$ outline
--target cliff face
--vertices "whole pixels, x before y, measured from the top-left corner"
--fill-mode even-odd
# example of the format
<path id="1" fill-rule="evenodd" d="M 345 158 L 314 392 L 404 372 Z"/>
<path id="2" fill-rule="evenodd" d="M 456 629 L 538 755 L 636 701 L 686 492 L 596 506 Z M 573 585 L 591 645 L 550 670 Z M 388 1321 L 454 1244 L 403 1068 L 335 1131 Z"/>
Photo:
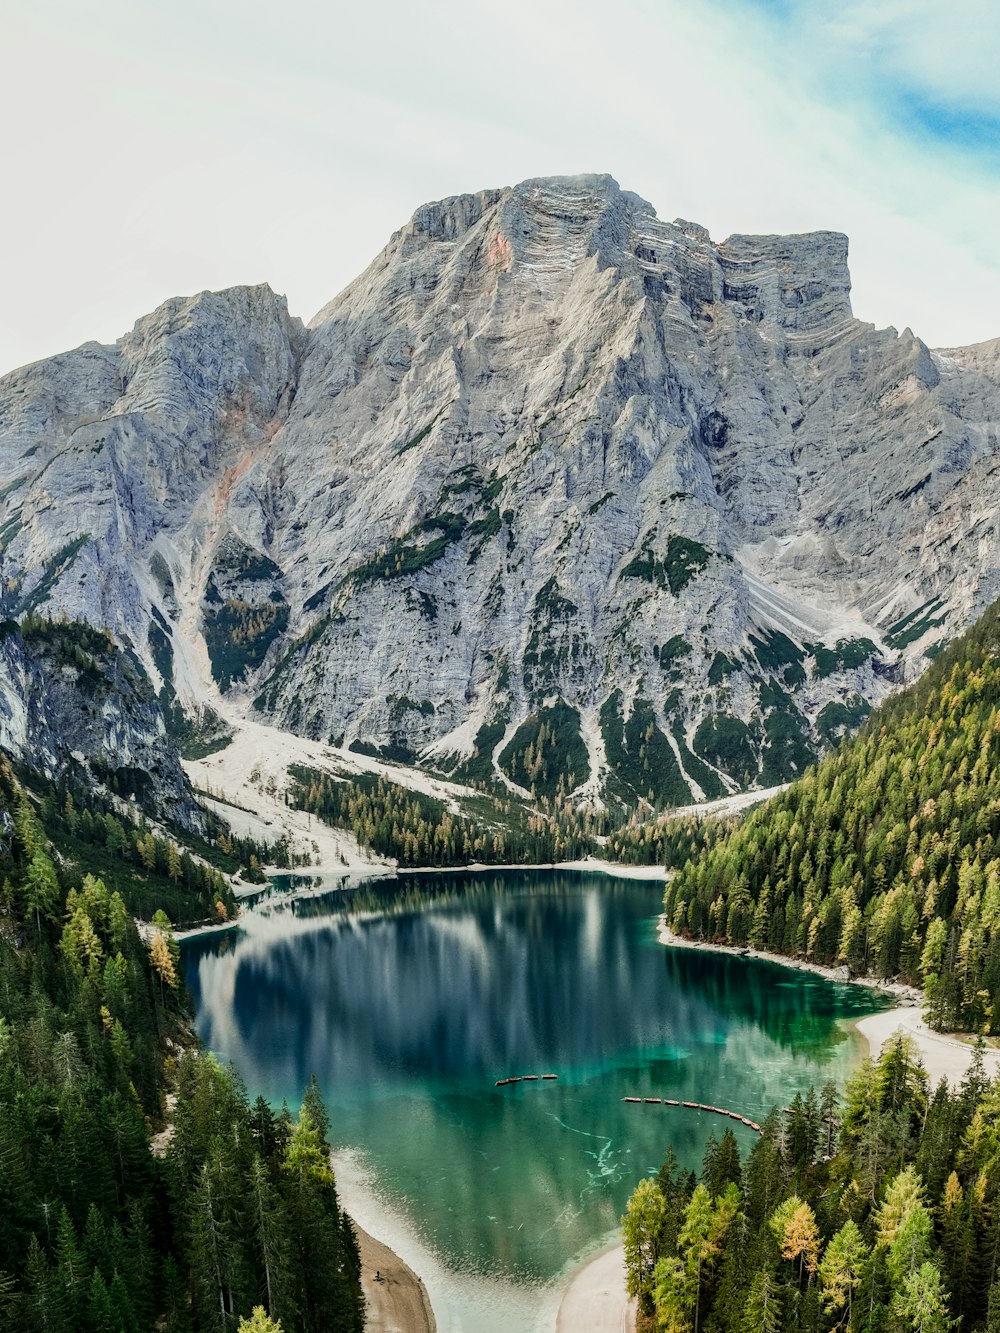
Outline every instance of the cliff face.
<path id="1" fill-rule="evenodd" d="M 703 227 L 659 221 L 651 207 L 604 176 L 531 181 L 422 207 L 362 275 L 303 329 L 267 287 L 169 301 L 112 349 L 90 345 L 0 380 L 0 465 L 7 478 L 0 529 L 7 612 L 39 606 L 107 625 L 188 708 L 217 703 L 220 688 L 296 731 L 541 790 L 570 789 L 675 802 L 791 775 L 1000 594 L 996 525 L 1000 372 L 996 344 L 935 354 L 909 332 L 879 331 L 852 318 L 846 238 L 833 233 L 711 241 Z"/>
<path id="2" fill-rule="evenodd" d="M 80 625 L 28 624 L 23 630 L 11 622 L 0 623 L 0 750 L 54 781 L 69 779 L 116 794 L 152 814 L 191 831 L 204 832 L 204 818 L 166 732 L 158 703 L 142 670 L 104 634 Z"/>

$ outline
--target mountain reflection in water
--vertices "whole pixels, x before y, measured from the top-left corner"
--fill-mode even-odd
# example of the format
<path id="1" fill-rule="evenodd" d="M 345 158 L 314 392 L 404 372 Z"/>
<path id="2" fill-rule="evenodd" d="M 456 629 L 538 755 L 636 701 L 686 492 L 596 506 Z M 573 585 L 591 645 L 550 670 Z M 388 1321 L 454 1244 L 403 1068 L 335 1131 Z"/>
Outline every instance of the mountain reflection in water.
<path id="1" fill-rule="evenodd" d="M 360 1151 L 387 1199 L 409 1217 L 424 1243 L 461 1271 L 545 1279 L 614 1227 L 638 1178 L 657 1167 L 669 1143 L 684 1163 L 696 1167 L 709 1134 L 731 1123 L 703 1113 L 621 1103 L 622 1095 L 663 1096 L 730 1106 L 757 1120 L 799 1090 L 843 1075 L 858 1055 L 841 1022 L 881 1006 L 874 993 L 742 958 L 661 947 L 654 937 L 660 885 L 564 872 L 494 872 L 412 876 L 324 894 L 305 876 L 293 900 L 261 894 L 232 933 L 194 938 L 184 945 L 185 970 L 196 999 L 198 1029 L 206 1045 L 238 1067 L 252 1094 L 294 1103 L 314 1072 L 330 1104 L 335 1140 Z M 555 1072 L 559 1081 L 493 1087 L 498 1077 Z M 748 1151 L 754 1135 L 739 1127 L 740 1148 Z"/>

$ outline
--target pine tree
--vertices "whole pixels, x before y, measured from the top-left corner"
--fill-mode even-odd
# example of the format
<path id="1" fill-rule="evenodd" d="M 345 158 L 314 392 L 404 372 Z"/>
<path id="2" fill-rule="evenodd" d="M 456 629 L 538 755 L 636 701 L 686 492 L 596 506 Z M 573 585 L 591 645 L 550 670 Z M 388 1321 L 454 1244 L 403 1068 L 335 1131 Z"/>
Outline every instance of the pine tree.
<path id="1" fill-rule="evenodd" d="M 626 1213 L 621 1220 L 625 1252 L 626 1286 L 630 1295 L 637 1296 L 645 1313 L 652 1314 L 653 1302 L 652 1296 L 655 1270 L 660 1256 L 660 1239 L 666 1212 L 666 1201 L 656 1181 L 652 1179 L 643 1179 L 638 1185 L 629 1200 Z"/>
<path id="2" fill-rule="evenodd" d="M 823 1307 L 829 1313 L 843 1312 L 847 1327 L 851 1326 L 854 1293 L 860 1285 L 864 1266 L 870 1252 L 857 1225 L 849 1219 L 831 1239 L 819 1264 L 819 1276 Z"/>

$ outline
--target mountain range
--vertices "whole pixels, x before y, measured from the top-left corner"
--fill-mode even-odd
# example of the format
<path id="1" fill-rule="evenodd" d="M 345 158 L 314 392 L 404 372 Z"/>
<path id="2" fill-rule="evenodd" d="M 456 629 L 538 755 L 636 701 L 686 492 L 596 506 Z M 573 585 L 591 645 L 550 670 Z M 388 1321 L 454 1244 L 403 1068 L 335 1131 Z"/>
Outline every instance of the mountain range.
<path id="1" fill-rule="evenodd" d="M 671 806 L 790 779 L 923 666 L 1000 594 L 997 534 L 1000 404 L 1000 341 L 933 351 L 909 330 L 879 329 L 853 318 L 844 235 L 734 236 L 718 244 L 696 223 L 661 221 L 649 204 L 600 175 L 536 180 L 423 206 L 360 276 L 304 326 L 266 285 L 168 300 L 112 346 L 91 343 L 0 378 L 0 614 L 64 616 L 105 630 L 152 684 L 168 728 L 182 741 L 221 746 L 241 713 L 318 741 L 526 795 Z M 28 729 L 7 725 L 6 748 L 28 747 Z M 25 677 L 9 661 L 3 691 L 16 696 Z"/>

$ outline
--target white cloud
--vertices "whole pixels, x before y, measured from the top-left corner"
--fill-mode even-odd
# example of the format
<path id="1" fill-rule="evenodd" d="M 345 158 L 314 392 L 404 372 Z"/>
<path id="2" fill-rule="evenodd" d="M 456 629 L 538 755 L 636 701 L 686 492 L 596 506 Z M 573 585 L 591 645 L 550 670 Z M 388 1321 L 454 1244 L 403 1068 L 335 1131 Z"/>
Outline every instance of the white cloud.
<path id="1" fill-rule="evenodd" d="M 538 175 L 608 170 L 664 214 L 702 220 L 719 239 L 732 231 L 846 230 L 851 236 L 855 311 L 873 322 L 909 325 L 935 345 L 1000 335 L 1000 273 L 993 247 L 999 180 L 971 156 L 908 137 L 887 118 L 878 72 L 949 102 L 962 87 L 981 109 L 997 102 L 987 68 L 1000 51 L 996 21 L 987 5 L 959 4 L 966 26 L 921 0 L 795 6 L 781 23 L 758 6 L 717 0 L 627 0 L 612 11 L 595 1 L 515 0 L 490 9 L 444 0 L 426 4 L 342 5 L 178 0 L 168 8 L 116 0 L 38 0 L 26 15 L 8 23 L 0 59 L 0 115 L 22 128 L 5 141 L 6 206 L 0 215 L 4 276 L 0 369 L 93 337 L 111 340 L 168 294 L 266 279 L 306 318 L 367 264 L 394 229 L 425 200 Z"/>

